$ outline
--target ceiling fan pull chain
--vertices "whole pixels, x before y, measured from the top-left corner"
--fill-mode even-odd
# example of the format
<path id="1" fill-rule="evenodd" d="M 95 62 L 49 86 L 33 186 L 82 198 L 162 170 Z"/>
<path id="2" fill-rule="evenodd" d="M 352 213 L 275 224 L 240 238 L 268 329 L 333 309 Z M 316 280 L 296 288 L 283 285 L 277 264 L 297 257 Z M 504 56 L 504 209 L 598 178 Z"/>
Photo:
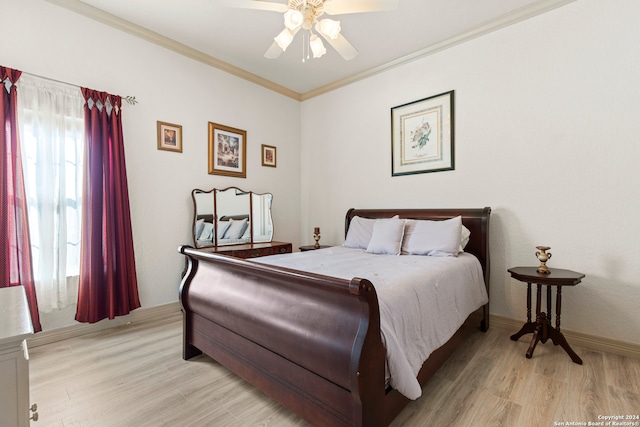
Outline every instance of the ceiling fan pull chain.
<path id="1" fill-rule="evenodd" d="M 307 59 L 310 59 L 310 33 L 303 33 L 303 38 L 302 42 L 303 48 L 302 62 L 305 63 Z"/>

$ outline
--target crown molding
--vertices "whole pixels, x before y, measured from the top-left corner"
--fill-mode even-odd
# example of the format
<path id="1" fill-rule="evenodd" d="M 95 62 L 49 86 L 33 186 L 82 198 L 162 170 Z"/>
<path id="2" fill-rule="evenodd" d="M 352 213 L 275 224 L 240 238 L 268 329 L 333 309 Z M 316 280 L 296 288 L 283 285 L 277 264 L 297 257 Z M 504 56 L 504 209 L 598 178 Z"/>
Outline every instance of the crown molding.
<path id="1" fill-rule="evenodd" d="M 578 0 L 547 0 L 533 3 L 519 9 L 496 18 L 466 32 L 444 40 L 413 53 L 396 59 L 392 61 L 322 86 L 304 93 L 299 93 L 266 79 L 204 53 L 150 30 L 115 16 L 78 0 L 45 0 L 51 3 L 67 9 L 165 48 L 223 71 L 298 101 L 304 101 L 332 91 L 342 87 L 418 60 L 463 43 L 528 19 L 576 1 Z"/>
<path id="2" fill-rule="evenodd" d="M 466 32 L 447 39 L 410 54 L 368 70 L 358 73 L 307 92 L 300 95 L 303 101 L 337 89 L 347 85 L 390 70 L 450 48 L 471 40 L 520 22 L 565 5 L 577 0 L 547 0 L 531 4 L 514 11 L 491 20 Z"/>
<path id="3" fill-rule="evenodd" d="M 150 42 L 233 75 L 298 101 L 302 100 L 301 95 L 297 92 L 223 61 L 150 30 L 108 13 L 100 9 L 77 0 L 45 0 L 48 2 L 67 9 L 94 20 Z"/>

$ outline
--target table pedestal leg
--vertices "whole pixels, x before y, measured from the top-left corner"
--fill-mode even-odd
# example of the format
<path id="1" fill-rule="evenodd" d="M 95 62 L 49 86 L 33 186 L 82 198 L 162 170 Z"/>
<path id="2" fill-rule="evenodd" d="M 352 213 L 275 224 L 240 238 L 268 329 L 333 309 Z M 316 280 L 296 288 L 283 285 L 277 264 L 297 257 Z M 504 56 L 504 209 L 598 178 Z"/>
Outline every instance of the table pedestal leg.
<path id="1" fill-rule="evenodd" d="M 510 337 L 511 340 L 516 341 L 525 334 L 532 333 L 536 330 L 537 323 L 535 322 L 528 322 L 523 325 L 521 329 Z"/>
<path id="2" fill-rule="evenodd" d="M 571 358 L 574 363 L 582 365 L 583 363 L 582 359 L 574 352 L 568 343 L 566 339 L 560 330 L 561 312 L 561 303 L 562 295 L 561 290 L 562 286 L 557 286 L 556 309 L 556 324 L 555 328 L 551 327 L 549 333 L 550 331 L 550 337 L 555 345 L 560 345 L 567 353 Z"/>
<path id="3" fill-rule="evenodd" d="M 559 331 L 552 327 L 549 330 L 551 339 L 554 345 L 560 345 L 567 353 L 570 357 L 574 363 L 581 365 L 583 364 L 582 359 L 572 350 L 563 334 Z"/>
<path id="4" fill-rule="evenodd" d="M 531 283 L 528 283 L 527 292 L 527 323 L 525 323 L 519 331 L 511 336 L 510 339 L 516 341 L 522 336 L 526 334 L 534 332 L 536 328 L 537 322 L 531 322 Z"/>
<path id="5" fill-rule="evenodd" d="M 536 322 L 532 323 L 530 318 L 531 298 L 530 300 L 531 290 L 531 283 L 528 283 L 528 290 L 527 309 L 528 321 L 518 333 L 511 337 L 512 340 L 515 337 L 519 338 L 519 336 L 523 331 L 532 329 L 533 335 L 530 345 L 526 353 L 526 358 L 531 358 L 538 341 L 546 341 L 548 334 L 547 328 L 545 323 L 546 319 L 546 314 L 541 311 L 541 285 L 537 283 L 536 302 Z"/>
<path id="6" fill-rule="evenodd" d="M 547 327 L 548 320 L 546 317 L 546 313 L 543 312 L 538 314 L 537 321 L 531 342 L 529 347 L 526 353 L 526 358 L 532 358 L 533 352 L 539 340 L 540 341 L 545 342 L 548 336 L 548 325 Z"/>
<path id="7" fill-rule="evenodd" d="M 531 322 L 531 283 L 528 284 L 527 307 L 527 321 L 517 333 L 513 334 L 510 338 L 515 341 L 527 333 L 533 333 L 532 339 L 526 354 L 527 358 L 531 359 L 536 346 L 539 341 L 544 343 L 550 338 L 554 345 L 560 345 L 567 353 L 571 358 L 574 363 L 582 365 L 583 361 L 572 349 L 569 345 L 566 339 L 560 330 L 561 312 L 561 303 L 562 295 L 561 290 L 562 286 L 557 286 L 556 311 L 556 327 L 552 326 L 550 321 L 551 305 L 551 293 L 550 286 L 547 286 L 547 310 L 549 314 L 541 312 L 541 286 L 537 285 L 536 318 L 536 322 Z"/>

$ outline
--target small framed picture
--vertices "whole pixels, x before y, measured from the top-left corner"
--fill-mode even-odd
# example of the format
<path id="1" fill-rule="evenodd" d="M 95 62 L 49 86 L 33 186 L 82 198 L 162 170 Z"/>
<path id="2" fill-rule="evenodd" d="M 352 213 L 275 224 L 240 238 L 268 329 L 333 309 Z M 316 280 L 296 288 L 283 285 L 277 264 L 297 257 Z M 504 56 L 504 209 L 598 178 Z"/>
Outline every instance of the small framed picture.
<path id="1" fill-rule="evenodd" d="M 158 149 L 177 152 L 182 152 L 182 126 L 159 121 L 157 121 L 157 129 Z"/>
<path id="2" fill-rule="evenodd" d="M 421 173 L 454 170 L 454 90 L 395 107 L 391 109 L 392 126 L 392 176 L 396 176 Z"/>
<path id="3" fill-rule="evenodd" d="M 276 147 L 262 144 L 262 166 L 276 167 Z"/>
<path id="4" fill-rule="evenodd" d="M 246 178 L 246 141 L 247 135 L 246 131 L 214 123 L 209 122 L 209 146 L 208 173 L 218 175 Z"/>

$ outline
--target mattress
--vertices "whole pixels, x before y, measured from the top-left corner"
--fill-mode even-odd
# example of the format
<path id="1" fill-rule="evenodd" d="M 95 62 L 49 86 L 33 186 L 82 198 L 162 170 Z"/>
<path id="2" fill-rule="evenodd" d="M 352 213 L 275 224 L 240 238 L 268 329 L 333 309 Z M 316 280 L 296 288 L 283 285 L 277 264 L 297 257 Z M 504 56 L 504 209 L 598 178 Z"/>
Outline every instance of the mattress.
<path id="1" fill-rule="evenodd" d="M 475 256 L 463 252 L 456 257 L 445 257 L 402 255 L 381 255 L 368 253 L 364 250 L 338 246 L 318 250 L 254 258 L 252 261 L 326 275 L 350 280 L 355 277 L 367 279 L 373 284 L 378 295 L 382 339 L 386 349 L 388 383 L 409 399 L 417 399 L 423 393 L 416 377 L 422 365 L 432 352 L 448 341 L 472 312 L 488 302 L 481 265 Z"/>

